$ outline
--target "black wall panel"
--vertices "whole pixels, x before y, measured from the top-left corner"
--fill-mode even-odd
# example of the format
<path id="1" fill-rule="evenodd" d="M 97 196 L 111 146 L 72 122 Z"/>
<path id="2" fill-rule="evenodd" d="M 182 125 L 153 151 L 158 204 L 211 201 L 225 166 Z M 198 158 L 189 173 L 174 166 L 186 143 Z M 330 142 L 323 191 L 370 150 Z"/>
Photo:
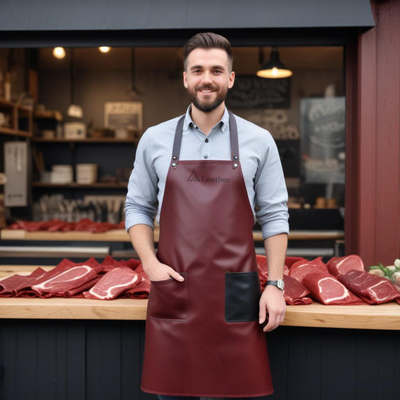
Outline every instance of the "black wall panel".
<path id="1" fill-rule="evenodd" d="M 1 365 L 0 400 L 157 400 L 156 396 L 142 392 L 140 386 L 145 334 L 145 321 L 14 320 L 0 320 L 0 361 Z M 269 398 L 275 400 L 356 400 L 397 399 L 400 388 L 398 376 L 400 372 L 400 344 L 398 331 L 385 331 L 315 328 L 281 327 L 267 335 L 270 360 L 275 391 Z"/>

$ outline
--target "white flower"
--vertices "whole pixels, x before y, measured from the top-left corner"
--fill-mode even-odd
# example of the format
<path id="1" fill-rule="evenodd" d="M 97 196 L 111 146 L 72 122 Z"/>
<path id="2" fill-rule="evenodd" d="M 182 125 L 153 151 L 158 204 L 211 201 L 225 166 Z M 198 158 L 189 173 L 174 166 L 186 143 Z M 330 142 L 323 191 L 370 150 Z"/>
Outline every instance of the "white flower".
<path id="1" fill-rule="evenodd" d="M 400 259 L 396 259 L 394 262 L 394 265 L 398 268 L 400 268 Z"/>

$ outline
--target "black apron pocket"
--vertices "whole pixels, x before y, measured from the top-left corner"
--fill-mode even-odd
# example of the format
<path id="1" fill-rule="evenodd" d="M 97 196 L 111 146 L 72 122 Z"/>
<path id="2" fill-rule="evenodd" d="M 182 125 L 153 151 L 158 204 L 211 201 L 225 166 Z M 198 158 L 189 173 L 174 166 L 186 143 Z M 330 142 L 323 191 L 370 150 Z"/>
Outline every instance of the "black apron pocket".
<path id="1" fill-rule="evenodd" d="M 185 279 L 182 283 L 172 278 L 160 281 L 151 281 L 151 288 L 148 303 L 148 316 L 159 319 L 182 320 L 186 320 L 188 317 L 187 309 L 188 295 L 187 273 L 180 273 Z"/>
<path id="2" fill-rule="evenodd" d="M 259 316 L 259 302 L 261 295 L 261 290 L 258 271 L 253 271 L 249 272 L 225 272 L 225 322 L 248 322 L 258 320 Z"/>

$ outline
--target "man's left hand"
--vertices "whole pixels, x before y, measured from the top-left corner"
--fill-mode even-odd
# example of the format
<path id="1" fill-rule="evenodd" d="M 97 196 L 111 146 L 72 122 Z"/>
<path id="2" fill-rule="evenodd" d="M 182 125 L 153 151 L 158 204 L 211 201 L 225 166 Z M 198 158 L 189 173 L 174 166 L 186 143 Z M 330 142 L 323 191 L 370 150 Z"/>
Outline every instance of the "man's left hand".
<path id="1" fill-rule="evenodd" d="M 278 327 L 285 317 L 286 307 L 283 291 L 276 287 L 268 284 L 263 292 L 259 302 L 260 309 L 259 312 L 259 323 L 262 324 L 265 320 L 268 312 L 268 323 L 263 329 L 264 332 L 268 332 Z"/>

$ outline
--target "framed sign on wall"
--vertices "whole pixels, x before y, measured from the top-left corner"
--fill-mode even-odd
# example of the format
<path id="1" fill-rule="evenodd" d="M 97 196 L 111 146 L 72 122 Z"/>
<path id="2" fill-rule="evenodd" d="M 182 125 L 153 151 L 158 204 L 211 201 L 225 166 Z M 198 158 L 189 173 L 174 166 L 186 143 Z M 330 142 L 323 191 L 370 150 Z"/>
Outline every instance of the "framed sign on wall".
<path id="1" fill-rule="evenodd" d="M 123 101 L 118 102 L 104 102 L 104 124 L 105 128 L 120 129 L 130 129 L 142 132 L 143 128 L 143 106 L 142 102 L 136 101 L 131 102 Z"/>

